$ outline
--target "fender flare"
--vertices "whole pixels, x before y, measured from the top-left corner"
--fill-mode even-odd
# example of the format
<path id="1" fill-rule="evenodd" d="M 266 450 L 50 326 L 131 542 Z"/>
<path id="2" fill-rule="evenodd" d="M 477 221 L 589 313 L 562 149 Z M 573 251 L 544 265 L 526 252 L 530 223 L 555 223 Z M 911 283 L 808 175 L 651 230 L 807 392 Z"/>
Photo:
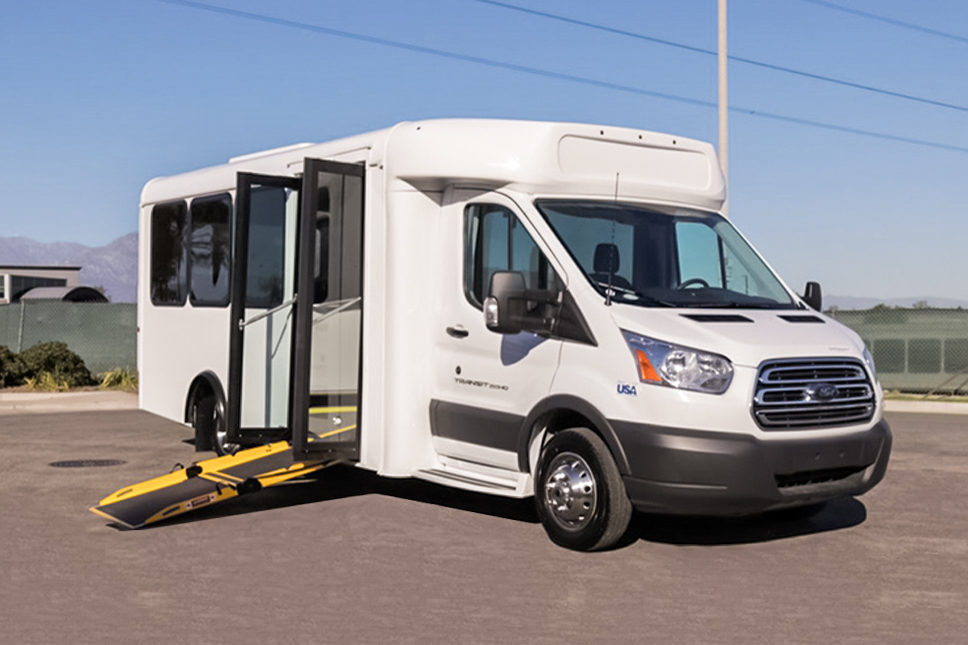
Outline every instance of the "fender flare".
<path id="1" fill-rule="evenodd" d="M 563 415 L 567 419 L 575 417 L 583 418 L 586 425 L 603 439 L 612 455 L 621 474 L 626 475 L 630 472 L 627 456 L 610 423 L 596 407 L 582 398 L 573 395 L 559 394 L 547 397 L 536 404 L 524 420 L 517 441 L 518 467 L 521 472 L 530 472 L 529 448 L 534 438 L 547 422 Z"/>

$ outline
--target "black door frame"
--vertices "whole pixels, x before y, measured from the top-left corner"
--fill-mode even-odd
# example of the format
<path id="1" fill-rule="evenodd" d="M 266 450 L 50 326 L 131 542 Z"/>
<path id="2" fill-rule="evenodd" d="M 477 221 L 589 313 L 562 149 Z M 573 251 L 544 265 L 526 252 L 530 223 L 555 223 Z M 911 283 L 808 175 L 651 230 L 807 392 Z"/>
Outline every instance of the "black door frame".
<path id="1" fill-rule="evenodd" d="M 315 250 L 315 218 L 317 210 L 318 177 L 320 172 L 361 178 L 360 213 L 360 287 L 362 296 L 363 266 L 363 218 L 365 211 L 365 168 L 363 164 L 353 164 L 305 158 L 302 178 L 239 172 L 237 176 L 234 252 L 231 289 L 228 397 L 226 415 L 228 442 L 253 445 L 284 439 L 292 440 L 294 455 L 298 458 L 311 455 L 337 459 L 358 459 L 360 450 L 361 427 L 359 405 L 362 399 L 362 373 L 363 357 L 362 328 L 357 379 L 357 431 L 352 442 L 309 442 L 310 373 L 312 357 L 312 339 Z M 286 428 L 241 428 L 244 339 L 250 218 L 251 214 L 251 189 L 256 186 L 287 188 L 300 193 L 298 202 L 296 252 L 296 282 L 294 291 L 289 390 Z"/>
<path id="2" fill-rule="evenodd" d="M 360 292 L 362 296 L 363 273 L 363 240 L 365 204 L 365 165 L 305 158 L 303 172 L 298 247 L 297 294 L 310 294 L 303 302 L 297 295 L 293 348 L 293 387 L 291 403 L 295 410 L 305 410 L 306 414 L 300 414 L 291 419 L 293 453 L 296 458 L 326 454 L 326 458 L 356 460 L 360 454 L 363 350 L 362 335 L 362 298 L 361 303 L 361 323 L 357 381 L 357 410 L 355 439 L 350 442 L 310 442 L 308 438 L 309 428 L 311 349 L 311 336 L 313 320 L 313 307 L 315 251 L 315 217 L 318 207 L 319 173 L 326 173 L 360 178 L 360 277 Z"/>
<path id="3" fill-rule="evenodd" d="M 234 226 L 233 267 L 231 290 L 228 397 L 226 415 L 227 441 L 244 445 L 264 443 L 285 438 L 288 433 L 287 429 L 241 428 L 241 410 L 243 350 L 244 344 L 247 276 L 251 201 L 250 196 L 253 186 L 285 188 L 298 192 L 302 186 L 299 178 L 239 172 L 237 176 L 236 209 Z M 289 420 L 291 425 L 292 412 L 290 396 Z"/>

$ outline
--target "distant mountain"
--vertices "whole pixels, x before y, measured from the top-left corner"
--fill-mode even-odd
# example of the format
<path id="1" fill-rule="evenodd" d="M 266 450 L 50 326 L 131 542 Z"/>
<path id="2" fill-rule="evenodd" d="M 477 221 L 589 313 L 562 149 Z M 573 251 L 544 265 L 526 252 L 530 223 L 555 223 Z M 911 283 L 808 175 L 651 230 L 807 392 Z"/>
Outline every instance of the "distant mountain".
<path id="1" fill-rule="evenodd" d="M 925 296 L 883 299 L 877 298 L 829 295 L 825 295 L 823 299 L 824 309 L 835 307 L 841 310 L 865 310 L 881 304 L 891 307 L 911 308 L 915 303 L 926 303 L 929 308 L 946 308 L 950 309 L 961 308 L 968 309 L 968 300 L 963 300 L 948 298 Z"/>
<path id="2" fill-rule="evenodd" d="M 138 233 L 131 233 L 100 247 L 89 247 L 74 243 L 42 243 L 20 237 L 0 237 L 0 265 L 56 265 L 81 267 L 80 279 L 83 286 L 102 287 L 112 302 L 136 302 L 137 288 Z"/>

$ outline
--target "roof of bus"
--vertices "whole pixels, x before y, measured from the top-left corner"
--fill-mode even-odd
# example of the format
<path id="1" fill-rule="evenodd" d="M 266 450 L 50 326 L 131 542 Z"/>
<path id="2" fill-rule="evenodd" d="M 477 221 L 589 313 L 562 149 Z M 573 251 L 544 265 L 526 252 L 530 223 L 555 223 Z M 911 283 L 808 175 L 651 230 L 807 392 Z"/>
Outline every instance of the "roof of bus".
<path id="1" fill-rule="evenodd" d="M 142 193 L 142 205 L 174 199 L 234 190 L 238 171 L 291 176 L 300 175 L 305 157 L 364 163 L 385 169 L 387 190 L 439 191 L 452 184 L 497 188 L 507 187 L 532 194 L 656 200 L 719 209 L 725 197 L 725 184 L 712 145 L 676 136 L 626 128 L 583 124 L 481 119 L 445 119 L 401 123 L 386 129 L 319 144 L 298 144 L 234 158 L 226 164 L 148 182 Z"/>

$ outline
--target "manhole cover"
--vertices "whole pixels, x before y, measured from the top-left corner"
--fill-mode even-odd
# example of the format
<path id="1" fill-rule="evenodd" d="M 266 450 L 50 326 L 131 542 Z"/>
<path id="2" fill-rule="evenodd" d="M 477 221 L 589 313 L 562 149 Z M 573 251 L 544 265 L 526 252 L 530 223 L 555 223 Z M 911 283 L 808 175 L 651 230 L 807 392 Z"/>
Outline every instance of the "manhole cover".
<path id="1" fill-rule="evenodd" d="M 80 460 L 72 460 L 53 462 L 48 465 L 58 468 L 81 468 L 106 467 L 122 465 L 126 463 L 124 460 L 112 459 L 84 459 Z"/>

